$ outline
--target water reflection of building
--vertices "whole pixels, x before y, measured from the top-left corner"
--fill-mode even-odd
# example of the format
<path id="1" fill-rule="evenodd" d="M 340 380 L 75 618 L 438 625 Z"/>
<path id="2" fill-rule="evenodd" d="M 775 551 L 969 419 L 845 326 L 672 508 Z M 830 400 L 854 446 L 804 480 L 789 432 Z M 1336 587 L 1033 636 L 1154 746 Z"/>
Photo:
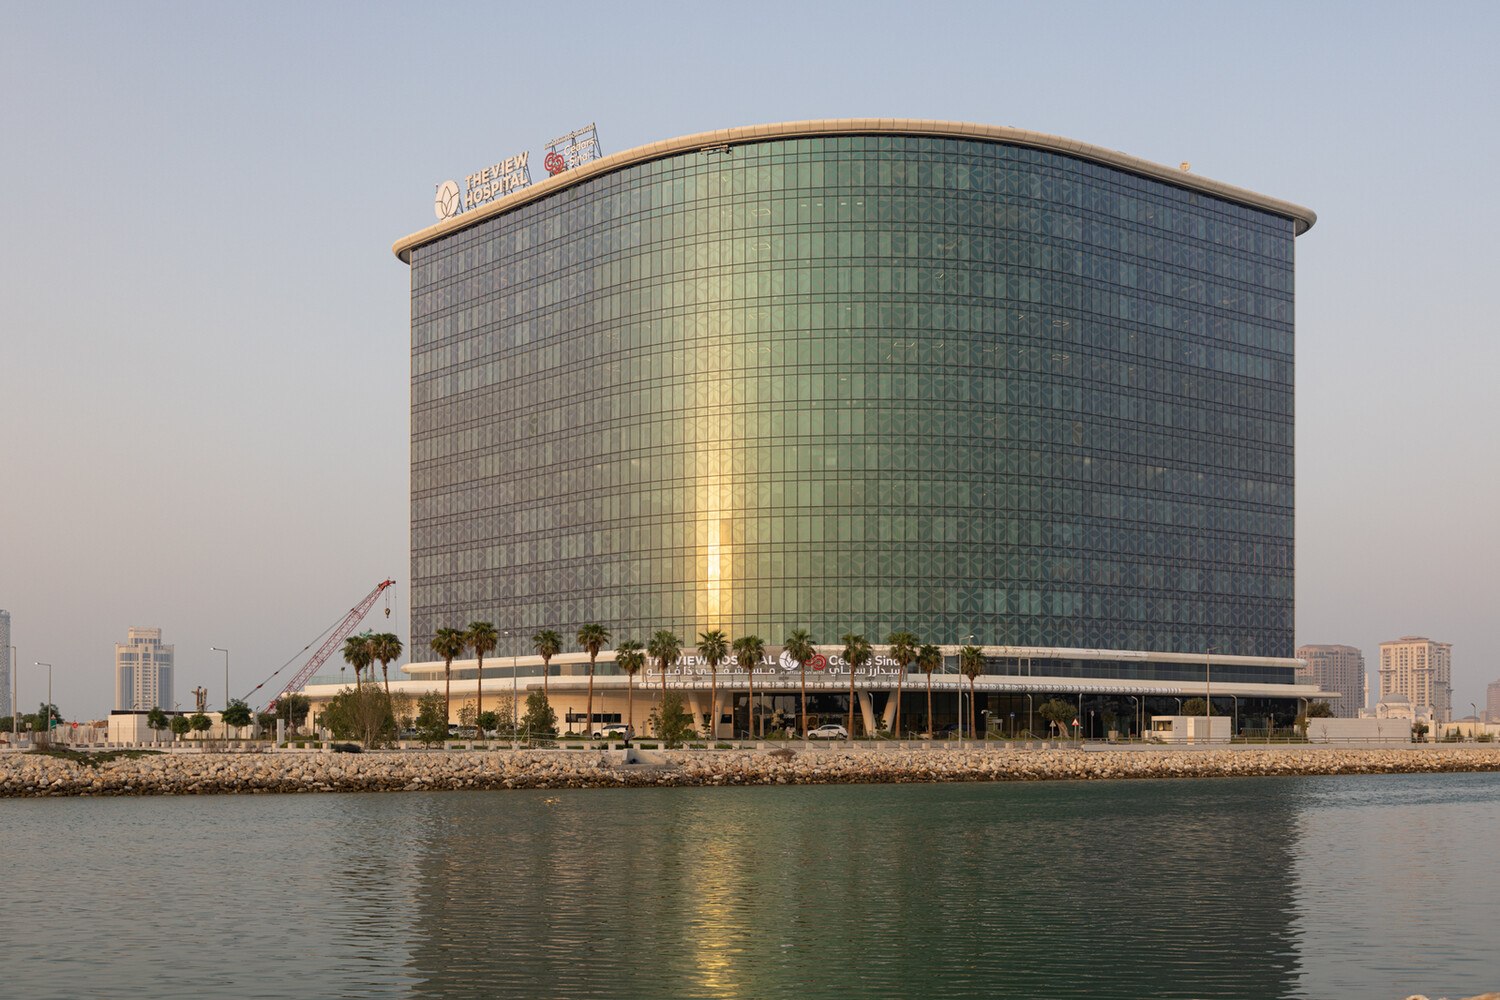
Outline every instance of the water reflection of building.
<path id="1" fill-rule="evenodd" d="M 461 983 L 480 983 L 501 996 L 680 996 L 723 998 L 870 996 L 1160 996 L 1171 985 L 1183 996 L 1290 996 L 1298 974 L 1296 884 L 1291 878 L 1303 782 L 1255 780 L 1222 782 L 1130 782 L 607 791 L 448 796 L 432 811 L 417 870 L 409 973 L 426 982 L 416 996 L 446 996 Z"/>
<path id="2" fill-rule="evenodd" d="M 1087 144 L 1005 127 L 869 118 L 730 129 L 653 144 L 586 163 L 398 241 L 396 254 L 411 265 L 412 405 L 412 652 L 424 656 L 435 630 L 487 619 L 506 632 L 485 671 L 502 690 L 510 668 L 536 688 L 530 634 L 600 622 L 619 640 L 670 628 L 689 643 L 710 628 L 776 643 L 800 627 L 827 644 L 852 631 L 878 643 L 898 628 L 946 648 L 949 666 L 935 682 L 958 711 L 952 657 L 965 642 L 983 647 L 982 709 L 1008 723 L 1025 695 L 1071 699 L 1125 729 L 1179 697 L 1213 695 L 1226 716 L 1258 699 L 1285 721 L 1316 687 L 1296 684 L 1293 654 L 1293 242 L 1315 219 L 1296 205 Z M 710 707 L 705 676 L 675 672 L 697 716 L 732 717 L 720 731 L 743 731 L 749 692 L 734 682 L 724 703 Z M 895 719 L 892 673 L 866 672 L 855 719 L 864 730 Z M 560 659 L 554 693 L 566 716 L 586 711 L 578 657 Z M 594 729 L 624 712 L 618 680 L 606 673 L 596 717 L 575 726 Z M 824 669 L 816 674 L 819 714 L 849 709 Z M 418 662 L 405 668 L 416 689 L 432 689 L 443 665 Z M 779 700 L 792 685 L 771 663 L 766 692 Z M 903 721 L 926 720 L 925 698 L 901 703 Z M 472 690 L 473 662 L 459 665 L 464 698 Z"/>

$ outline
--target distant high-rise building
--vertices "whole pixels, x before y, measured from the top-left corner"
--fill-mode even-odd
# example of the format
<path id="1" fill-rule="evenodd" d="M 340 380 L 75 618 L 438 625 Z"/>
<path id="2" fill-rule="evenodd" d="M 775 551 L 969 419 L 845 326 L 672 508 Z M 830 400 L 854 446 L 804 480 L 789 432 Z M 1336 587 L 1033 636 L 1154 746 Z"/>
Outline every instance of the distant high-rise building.
<path id="1" fill-rule="evenodd" d="M 11 642 L 10 633 L 11 620 L 9 611 L 0 610 L 0 717 L 10 717 L 14 710 L 12 703 L 12 654 L 9 647 Z"/>
<path id="2" fill-rule="evenodd" d="M 175 646 L 161 644 L 162 629 L 133 627 L 128 630 L 127 644 L 115 644 L 116 697 L 115 704 L 116 710 L 148 710 L 155 708 L 172 709 L 173 666 Z"/>
<path id="3" fill-rule="evenodd" d="M 1438 642 L 1420 636 L 1405 636 L 1400 639 L 1381 643 L 1379 672 L 1381 697 L 1395 692 L 1406 696 L 1415 710 L 1430 709 L 1435 723 L 1446 723 L 1452 720 L 1451 697 L 1451 644 Z"/>
<path id="4" fill-rule="evenodd" d="M 1500 679 L 1488 684 L 1485 714 L 1485 721 L 1489 723 L 1500 723 Z"/>
<path id="5" fill-rule="evenodd" d="M 1307 666 L 1298 668 L 1298 683 L 1316 683 L 1321 690 L 1338 691 L 1341 697 L 1330 704 L 1336 718 L 1355 718 L 1364 706 L 1366 689 L 1365 664 L 1362 651 L 1352 646 L 1332 644 L 1308 644 L 1298 647 L 1296 656 L 1307 661 Z"/>

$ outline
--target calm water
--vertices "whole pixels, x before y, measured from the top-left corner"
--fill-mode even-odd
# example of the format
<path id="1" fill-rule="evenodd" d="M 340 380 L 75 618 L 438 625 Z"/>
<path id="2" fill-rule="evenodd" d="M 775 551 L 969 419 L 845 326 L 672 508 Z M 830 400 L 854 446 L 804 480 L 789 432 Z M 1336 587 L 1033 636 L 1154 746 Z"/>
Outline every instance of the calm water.
<path id="1" fill-rule="evenodd" d="M 14 996 L 453 997 L 619 998 L 1092 997 L 1399 998 L 1415 991 L 1457 997 L 1500 987 L 1500 869 L 1493 846 L 1500 827 L 1500 774 L 1210 781 L 57 800 L 0 800 L 0 977 Z"/>

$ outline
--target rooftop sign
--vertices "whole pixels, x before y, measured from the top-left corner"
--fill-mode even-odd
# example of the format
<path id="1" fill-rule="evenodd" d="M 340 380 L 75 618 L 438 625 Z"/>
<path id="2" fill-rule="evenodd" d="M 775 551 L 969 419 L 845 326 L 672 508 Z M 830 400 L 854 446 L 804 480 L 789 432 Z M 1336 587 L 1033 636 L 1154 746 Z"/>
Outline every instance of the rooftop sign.
<path id="1" fill-rule="evenodd" d="M 434 209 L 437 220 L 443 221 L 529 186 L 532 182 L 529 165 L 529 151 L 523 151 L 466 176 L 462 192 L 458 183 L 450 178 L 435 187 Z M 596 125 L 592 124 L 548 142 L 544 164 L 550 176 L 602 157 Z"/>

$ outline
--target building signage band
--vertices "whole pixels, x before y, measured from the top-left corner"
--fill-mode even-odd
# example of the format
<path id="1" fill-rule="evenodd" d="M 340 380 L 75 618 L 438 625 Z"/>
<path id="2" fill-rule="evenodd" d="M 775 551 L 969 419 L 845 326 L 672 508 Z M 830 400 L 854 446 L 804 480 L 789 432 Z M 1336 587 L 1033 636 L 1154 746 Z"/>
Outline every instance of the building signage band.
<path id="1" fill-rule="evenodd" d="M 480 206 L 530 186 L 532 182 L 529 163 L 529 151 L 523 151 L 466 176 L 462 190 L 457 180 L 447 180 L 435 186 L 434 211 L 439 221 L 445 221 Z M 549 175 L 555 175 L 602 157 L 596 125 L 592 124 L 547 142 L 544 166 Z"/>

